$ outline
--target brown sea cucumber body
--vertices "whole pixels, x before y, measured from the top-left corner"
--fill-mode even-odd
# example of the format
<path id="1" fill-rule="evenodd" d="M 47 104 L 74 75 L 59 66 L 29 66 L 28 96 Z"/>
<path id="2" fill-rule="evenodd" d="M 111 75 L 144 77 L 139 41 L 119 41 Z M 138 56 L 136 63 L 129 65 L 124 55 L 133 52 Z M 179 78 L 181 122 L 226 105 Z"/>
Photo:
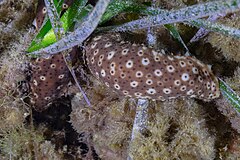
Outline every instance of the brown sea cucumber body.
<path id="1" fill-rule="evenodd" d="M 119 34 L 105 34 L 96 36 L 88 40 L 85 50 L 86 50 L 87 63 L 92 73 L 99 79 L 109 87 L 113 88 L 119 93 L 128 97 L 145 98 L 159 100 L 173 99 L 179 97 L 195 97 L 207 101 L 219 97 L 220 94 L 218 81 L 212 72 L 209 66 L 204 64 L 195 58 L 188 56 L 176 56 L 166 55 L 161 51 L 157 51 L 146 46 L 122 41 Z"/>
<path id="2" fill-rule="evenodd" d="M 62 53 L 58 53 L 58 54 L 51 56 L 47 58 L 42 58 L 32 59 L 31 64 L 32 76 L 29 84 L 32 92 L 30 101 L 31 103 L 37 111 L 42 111 L 48 108 L 48 105 L 58 98 L 65 94 L 67 90 L 70 81 L 71 83 L 72 77 L 63 57 Z M 44 0 L 38 0 L 38 3 L 36 19 L 36 29 L 39 30 L 42 25 L 47 12 L 47 9 L 45 5 Z M 72 60 L 73 65 L 77 60 L 77 56 L 78 52 L 77 47 L 73 47 L 71 52 L 69 54 Z M 64 10 L 74 2 L 71 0 L 64 0 L 62 7 Z"/>

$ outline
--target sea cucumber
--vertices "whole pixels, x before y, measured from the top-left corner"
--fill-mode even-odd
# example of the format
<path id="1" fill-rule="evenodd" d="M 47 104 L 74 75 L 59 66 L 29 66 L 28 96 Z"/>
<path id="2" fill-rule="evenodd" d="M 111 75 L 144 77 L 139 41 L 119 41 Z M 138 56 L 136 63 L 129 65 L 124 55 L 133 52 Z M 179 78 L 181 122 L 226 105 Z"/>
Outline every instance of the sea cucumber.
<path id="1" fill-rule="evenodd" d="M 55 100 L 66 93 L 67 88 L 69 83 L 72 79 L 70 72 L 64 60 L 62 53 L 58 53 L 58 54 L 51 56 L 48 58 L 41 58 L 33 59 L 31 62 L 32 77 L 29 83 L 32 93 L 30 97 L 30 102 L 37 111 L 42 111 L 48 108 L 49 105 Z M 43 23 L 44 19 L 46 15 L 47 9 L 45 6 L 44 0 L 38 0 L 37 12 L 36 19 L 36 29 L 39 30 Z M 72 64 L 76 63 L 78 50 L 75 46 L 69 54 L 72 60 Z M 73 1 L 71 0 L 64 0 L 63 2 L 62 9 L 65 10 L 68 6 L 72 5 Z"/>
<path id="2" fill-rule="evenodd" d="M 217 79 L 212 72 L 209 66 L 204 64 L 195 58 L 188 56 L 178 56 L 166 55 L 163 51 L 153 50 L 155 49 L 143 45 L 122 41 L 120 35 L 115 33 L 113 34 L 103 34 L 90 38 L 86 43 L 85 51 L 88 67 L 95 76 L 107 86 L 112 88 L 120 94 L 130 97 L 151 99 L 163 101 L 169 99 L 173 99 L 179 97 L 193 97 L 207 101 L 219 97 L 220 93 L 219 88 L 219 84 Z"/>
<path id="3" fill-rule="evenodd" d="M 42 111 L 48 108 L 49 105 L 55 100 L 63 95 L 67 92 L 68 84 L 72 81 L 72 77 L 70 72 L 64 60 L 63 55 L 60 53 L 46 58 L 38 58 L 34 60 L 32 60 L 31 66 L 32 72 L 32 76 L 29 84 L 31 89 L 32 94 L 31 97 L 30 101 L 33 105 L 36 110 L 38 111 Z M 70 56 L 73 65 L 77 62 L 77 57 L 78 51 L 77 47 L 74 47 L 70 53 L 69 52 Z"/>
<path id="4" fill-rule="evenodd" d="M 37 12 L 36 15 L 35 24 L 34 24 L 37 30 L 39 30 L 41 27 L 44 21 L 45 15 L 46 17 L 47 9 L 45 5 L 44 0 L 38 0 Z M 73 4 L 73 0 L 64 0 L 62 5 L 62 9 L 63 11 L 67 9 L 67 8 Z"/>

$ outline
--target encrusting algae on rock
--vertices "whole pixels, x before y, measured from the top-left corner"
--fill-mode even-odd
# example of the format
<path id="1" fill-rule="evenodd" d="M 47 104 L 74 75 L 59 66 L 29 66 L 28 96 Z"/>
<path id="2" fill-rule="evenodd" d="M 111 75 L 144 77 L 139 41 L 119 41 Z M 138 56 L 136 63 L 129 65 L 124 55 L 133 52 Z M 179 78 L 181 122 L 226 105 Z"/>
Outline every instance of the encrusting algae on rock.
<path id="1" fill-rule="evenodd" d="M 219 97 L 220 94 L 218 80 L 213 74 L 210 67 L 202 63 L 198 60 L 192 57 L 186 56 L 176 56 L 166 55 L 161 51 L 156 51 L 153 49 L 143 45 L 133 44 L 121 40 L 120 35 L 116 34 L 103 34 L 92 38 L 88 41 L 85 49 L 88 65 L 92 73 L 109 87 L 114 88 L 119 93 L 128 97 L 145 98 L 159 100 L 173 99 L 179 97 L 195 97 L 207 101 Z"/>

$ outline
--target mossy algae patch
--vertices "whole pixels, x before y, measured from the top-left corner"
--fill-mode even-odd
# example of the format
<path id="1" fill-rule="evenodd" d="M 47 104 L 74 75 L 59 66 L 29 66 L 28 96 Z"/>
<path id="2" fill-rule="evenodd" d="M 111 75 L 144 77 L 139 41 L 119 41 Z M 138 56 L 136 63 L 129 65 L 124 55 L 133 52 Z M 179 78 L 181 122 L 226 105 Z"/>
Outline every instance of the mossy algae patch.
<path id="1" fill-rule="evenodd" d="M 215 47 L 220 50 L 221 50 L 223 55 L 229 60 L 233 60 L 237 62 L 240 62 L 240 40 L 232 37 L 228 37 L 224 35 L 217 33 L 215 33 L 213 32 L 208 35 L 207 40 L 210 43 Z M 230 27 L 239 28 L 240 28 L 240 12 L 239 12 L 232 14 L 220 19 L 218 22 Z"/>

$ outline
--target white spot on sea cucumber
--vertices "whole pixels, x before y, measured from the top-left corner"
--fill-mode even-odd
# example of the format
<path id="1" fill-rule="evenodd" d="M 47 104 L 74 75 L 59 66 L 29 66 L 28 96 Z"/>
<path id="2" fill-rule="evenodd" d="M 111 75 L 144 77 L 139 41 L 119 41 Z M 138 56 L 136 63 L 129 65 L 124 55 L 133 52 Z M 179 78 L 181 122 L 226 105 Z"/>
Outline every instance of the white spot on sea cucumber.
<path id="1" fill-rule="evenodd" d="M 98 63 L 99 68 L 102 64 L 102 60 L 99 60 Z"/>
<path id="2" fill-rule="evenodd" d="M 168 72 L 172 73 L 173 71 L 174 73 L 175 69 L 172 65 L 169 65 L 165 68 L 167 68 Z"/>
<path id="3" fill-rule="evenodd" d="M 124 90 L 122 91 L 124 95 L 128 95 L 130 93 L 128 91 Z"/>
<path id="4" fill-rule="evenodd" d="M 163 91 L 163 93 L 168 94 L 172 93 L 171 92 L 171 89 L 167 88 L 164 88 Z"/>
<path id="5" fill-rule="evenodd" d="M 101 76 L 104 77 L 106 76 L 106 73 L 104 69 L 101 69 Z"/>
<path id="6" fill-rule="evenodd" d="M 203 69 L 204 74 L 205 76 L 209 76 L 209 72 L 205 69 Z"/>
<path id="7" fill-rule="evenodd" d="M 173 57 L 169 56 L 166 57 L 171 61 L 175 60 L 174 59 Z"/>
<path id="8" fill-rule="evenodd" d="M 147 85 L 152 85 L 153 83 L 154 82 L 150 79 L 147 79 L 146 82 Z"/>
<path id="9" fill-rule="evenodd" d="M 115 61 L 114 63 L 113 61 L 110 65 L 110 66 L 111 69 L 115 69 L 116 65 Z"/>
<path id="10" fill-rule="evenodd" d="M 104 47 L 107 48 L 113 45 L 112 44 L 111 42 L 107 42 Z"/>
<path id="11" fill-rule="evenodd" d="M 132 81 L 134 82 L 130 82 L 130 86 L 135 88 L 136 87 L 138 86 L 138 82 L 136 81 Z"/>
<path id="12" fill-rule="evenodd" d="M 35 98 L 38 98 L 38 95 L 35 93 L 33 94 Z"/>
<path id="13" fill-rule="evenodd" d="M 211 94 L 213 93 L 209 94 L 208 98 L 211 99 L 213 98 L 213 94 Z"/>
<path id="14" fill-rule="evenodd" d="M 188 64 L 191 65 L 193 65 L 193 62 L 190 60 L 188 60 Z"/>
<path id="15" fill-rule="evenodd" d="M 161 61 L 160 60 L 160 56 L 154 56 L 154 60 L 157 62 Z"/>
<path id="16" fill-rule="evenodd" d="M 133 61 L 132 60 L 128 60 L 126 63 L 126 68 L 132 68 L 133 66 Z"/>
<path id="17" fill-rule="evenodd" d="M 185 73 L 183 73 L 181 77 L 182 80 L 184 81 L 188 81 L 189 79 L 189 74 Z"/>
<path id="18" fill-rule="evenodd" d="M 33 83 L 36 87 L 38 84 L 36 80 L 34 78 Z"/>
<path id="19" fill-rule="evenodd" d="M 214 91 L 216 89 L 216 85 L 213 81 L 211 85 L 211 90 Z"/>
<path id="20" fill-rule="evenodd" d="M 193 66 L 192 71 L 194 74 L 198 74 L 199 73 L 197 68 L 195 66 L 194 68 Z"/>
<path id="21" fill-rule="evenodd" d="M 207 89 L 210 90 L 211 89 L 211 85 L 210 82 L 207 82 L 206 86 L 207 84 Z"/>
<path id="22" fill-rule="evenodd" d="M 115 89 L 120 90 L 120 86 L 118 84 L 114 84 Z"/>
<path id="23" fill-rule="evenodd" d="M 192 89 L 188 91 L 187 94 L 188 95 L 192 95 L 194 92 Z"/>
<path id="24" fill-rule="evenodd" d="M 133 94 L 136 96 L 139 97 L 143 94 L 142 93 L 138 92 L 137 92 Z"/>
<path id="25" fill-rule="evenodd" d="M 152 95 L 156 93 L 156 90 L 152 88 L 150 88 L 146 90 L 147 93 Z"/>
<path id="26" fill-rule="evenodd" d="M 129 50 L 130 49 L 125 48 L 127 49 L 123 49 L 121 53 L 123 55 L 127 55 Z"/>
<path id="27" fill-rule="evenodd" d="M 189 83 L 190 86 L 193 86 L 194 84 L 194 80 L 190 80 Z"/>
<path id="28" fill-rule="evenodd" d="M 43 99 L 48 100 L 52 99 L 50 98 L 52 97 L 46 97 Z"/>
<path id="29" fill-rule="evenodd" d="M 120 76 L 122 79 L 126 77 L 126 75 L 123 71 L 122 73 L 121 71 Z"/>
<path id="30" fill-rule="evenodd" d="M 46 79 L 46 77 L 44 76 L 40 76 L 40 80 L 45 81 Z"/>
<path id="31" fill-rule="evenodd" d="M 40 58 L 38 58 L 34 61 L 37 63 L 39 62 L 40 63 L 44 60 Z"/>
<path id="32" fill-rule="evenodd" d="M 113 55 L 114 57 L 115 51 L 110 51 L 108 54 L 107 58 L 108 60 L 112 59 Z"/>
<path id="33" fill-rule="evenodd" d="M 97 43 L 98 42 L 93 42 L 91 45 L 91 49 L 94 49 L 96 47 Z"/>
<path id="34" fill-rule="evenodd" d="M 142 61 L 141 61 L 144 66 L 147 66 L 150 62 L 151 61 L 147 58 L 142 58 Z"/>
<path id="35" fill-rule="evenodd" d="M 115 75 L 115 71 L 116 70 L 112 69 L 111 68 L 110 73 L 113 77 Z"/>
<path id="36" fill-rule="evenodd" d="M 56 68 L 56 64 L 51 64 L 50 67 L 52 68 Z"/>
<path id="37" fill-rule="evenodd" d="M 109 83 L 107 82 L 105 82 L 105 84 L 108 88 L 109 87 Z"/>
<path id="38" fill-rule="evenodd" d="M 99 61 L 100 59 L 102 61 L 104 57 L 104 55 L 102 53 L 99 57 Z"/>
<path id="39" fill-rule="evenodd" d="M 93 41 L 97 41 L 101 39 L 103 37 L 101 36 L 97 36 L 93 38 Z"/>
<path id="40" fill-rule="evenodd" d="M 200 81 L 202 84 L 203 80 L 201 76 L 200 76 L 198 76 L 199 83 Z"/>
<path id="41" fill-rule="evenodd" d="M 180 66 L 182 67 L 186 67 L 186 63 L 183 61 L 179 61 Z"/>
<path id="42" fill-rule="evenodd" d="M 93 65 L 94 61 L 94 57 L 91 58 L 91 62 Z"/>
<path id="43" fill-rule="evenodd" d="M 46 14 L 47 10 L 47 8 L 45 7 L 43 7 L 42 12 L 44 14 Z"/>
<path id="44" fill-rule="evenodd" d="M 181 81 L 179 80 L 175 80 L 174 83 L 176 86 L 180 86 L 181 85 Z"/>
<path id="45" fill-rule="evenodd" d="M 162 74 L 161 70 L 157 69 L 154 71 L 154 74 L 159 77 L 163 75 Z"/>
<path id="46" fill-rule="evenodd" d="M 180 91 L 185 91 L 186 90 L 186 86 L 181 86 L 180 89 Z"/>
<path id="47" fill-rule="evenodd" d="M 197 94 L 200 95 L 202 92 L 202 90 L 198 90 Z"/>
<path id="48" fill-rule="evenodd" d="M 137 71 L 135 75 L 137 78 L 143 77 L 143 72 L 141 71 Z"/>
<path id="49" fill-rule="evenodd" d="M 143 56 L 144 54 L 143 50 L 140 50 L 137 52 L 138 56 Z"/>
<path id="50" fill-rule="evenodd" d="M 57 77 L 60 79 L 64 78 L 64 74 L 62 74 Z"/>
<path id="51" fill-rule="evenodd" d="M 99 49 L 95 49 L 97 50 L 94 50 L 93 55 L 95 56 L 99 53 Z"/>

